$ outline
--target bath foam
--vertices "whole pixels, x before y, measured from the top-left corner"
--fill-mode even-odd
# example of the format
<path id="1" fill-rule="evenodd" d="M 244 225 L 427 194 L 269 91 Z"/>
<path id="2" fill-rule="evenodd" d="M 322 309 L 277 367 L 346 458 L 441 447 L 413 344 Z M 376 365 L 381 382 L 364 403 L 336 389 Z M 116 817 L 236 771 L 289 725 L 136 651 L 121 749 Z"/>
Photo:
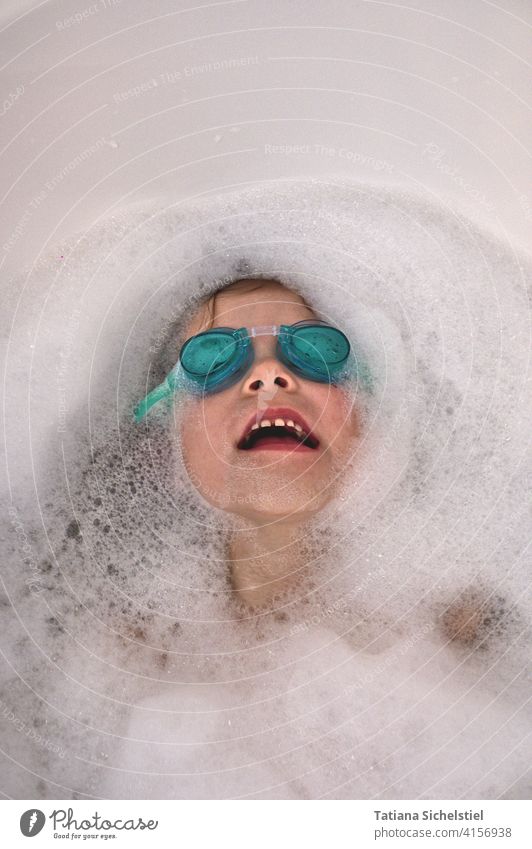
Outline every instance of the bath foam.
<path id="1" fill-rule="evenodd" d="M 526 555 L 529 404 L 527 390 L 530 260 L 454 212 L 392 188 L 307 182 L 256 186 L 207 200 L 124 211 L 50 253 L 32 273 L 9 281 L 11 302 L 19 307 L 9 334 L 6 429 L 10 489 L 4 547 L 2 704 L 0 716 L 9 795 L 21 797 L 184 796 L 441 798 L 515 796 L 526 792 L 526 673 L 530 619 Z M 349 481 L 300 541 L 308 560 L 308 582 L 273 608 L 253 617 L 234 605 L 224 558 L 228 516 L 205 505 L 188 480 L 169 427 L 180 410 L 153 410 L 147 430 L 132 423 L 132 406 L 174 366 L 182 319 L 200 298 L 238 276 L 282 278 L 350 336 L 372 371 L 374 394 L 355 396 L 364 413 L 364 434 Z M 444 624 L 449 605 L 470 600 L 484 611 L 476 643 L 448 644 Z"/>

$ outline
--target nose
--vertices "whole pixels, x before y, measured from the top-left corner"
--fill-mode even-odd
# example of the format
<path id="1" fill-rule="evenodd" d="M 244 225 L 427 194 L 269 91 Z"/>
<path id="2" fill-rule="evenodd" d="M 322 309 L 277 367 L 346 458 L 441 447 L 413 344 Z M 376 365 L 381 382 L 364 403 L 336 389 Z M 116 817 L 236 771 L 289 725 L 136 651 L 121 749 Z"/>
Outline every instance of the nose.
<path id="1" fill-rule="evenodd" d="M 242 391 L 244 395 L 249 397 L 261 393 L 267 393 L 271 399 L 279 389 L 283 389 L 288 392 L 296 390 L 298 385 L 295 377 L 275 356 L 268 356 L 254 361 L 242 384 Z"/>

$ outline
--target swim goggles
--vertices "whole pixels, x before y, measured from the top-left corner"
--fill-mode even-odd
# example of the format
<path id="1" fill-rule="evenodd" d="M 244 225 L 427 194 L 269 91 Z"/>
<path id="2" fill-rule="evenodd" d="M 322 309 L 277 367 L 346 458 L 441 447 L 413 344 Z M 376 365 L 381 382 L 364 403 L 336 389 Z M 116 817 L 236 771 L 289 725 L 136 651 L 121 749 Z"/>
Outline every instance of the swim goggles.
<path id="1" fill-rule="evenodd" d="M 291 325 L 278 325 L 235 329 L 228 327 L 213 328 L 189 338 L 182 346 L 178 362 L 162 383 L 148 394 L 136 407 L 134 413 L 136 422 L 141 421 L 153 406 L 163 399 L 169 397 L 181 388 L 202 394 L 210 394 L 224 389 L 239 381 L 251 366 L 254 358 L 252 338 L 257 336 L 272 335 L 277 337 L 276 357 L 294 373 L 306 379 L 319 382 L 334 384 L 348 376 L 347 364 L 351 348 L 349 341 L 342 331 L 322 321 L 314 319 L 297 322 Z"/>

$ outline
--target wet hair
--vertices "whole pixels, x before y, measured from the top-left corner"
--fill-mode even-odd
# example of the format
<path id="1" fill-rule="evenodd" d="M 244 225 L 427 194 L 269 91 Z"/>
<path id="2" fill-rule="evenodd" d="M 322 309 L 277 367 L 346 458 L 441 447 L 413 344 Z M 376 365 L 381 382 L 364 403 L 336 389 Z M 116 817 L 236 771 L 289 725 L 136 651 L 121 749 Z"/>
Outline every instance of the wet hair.
<path id="1" fill-rule="evenodd" d="M 291 288 L 285 282 L 278 278 L 272 277 L 264 278 L 242 277 L 234 280 L 217 290 L 199 304 L 204 307 L 207 314 L 207 326 L 203 329 L 209 329 L 213 326 L 216 314 L 216 301 L 219 294 L 230 292 L 244 282 L 250 286 L 246 288 L 246 292 L 253 292 L 258 290 L 266 283 L 275 283 L 292 292 Z M 301 299 L 303 306 L 314 314 L 314 310 L 303 297 L 298 294 Z"/>

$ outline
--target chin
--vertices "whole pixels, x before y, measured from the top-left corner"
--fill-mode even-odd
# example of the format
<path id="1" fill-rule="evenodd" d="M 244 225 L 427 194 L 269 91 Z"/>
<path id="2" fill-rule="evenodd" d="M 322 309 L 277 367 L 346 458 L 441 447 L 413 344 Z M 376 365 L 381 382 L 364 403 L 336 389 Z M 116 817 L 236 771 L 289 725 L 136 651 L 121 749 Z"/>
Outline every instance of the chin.
<path id="1" fill-rule="evenodd" d="M 303 523 L 312 519 L 321 508 L 310 511 L 306 505 L 301 505 L 301 508 L 293 507 L 287 511 L 280 509 L 273 511 L 262 511 L 258 509 L 240 510 L 230 510 L 234 515 L 253 523 L 258 526 L 264 525 L 290 523 Z"/>
<path id="2" fill-rule="evenodd" d="M 263 524 L 270 521 L 300 521 L 312 517 L 322 509 L 329 499 L 321 496 L 316 497 L 316 492 L 320 492 L 319 488 L 304 487 L 288 484 L 285 489 L 281 490 L 277 487 L 268 486 L 266 490 L 246 492 L 240 492 L 227 499 L 228 503 L 226 509 L 236 514 L 253 520 Z"/>

